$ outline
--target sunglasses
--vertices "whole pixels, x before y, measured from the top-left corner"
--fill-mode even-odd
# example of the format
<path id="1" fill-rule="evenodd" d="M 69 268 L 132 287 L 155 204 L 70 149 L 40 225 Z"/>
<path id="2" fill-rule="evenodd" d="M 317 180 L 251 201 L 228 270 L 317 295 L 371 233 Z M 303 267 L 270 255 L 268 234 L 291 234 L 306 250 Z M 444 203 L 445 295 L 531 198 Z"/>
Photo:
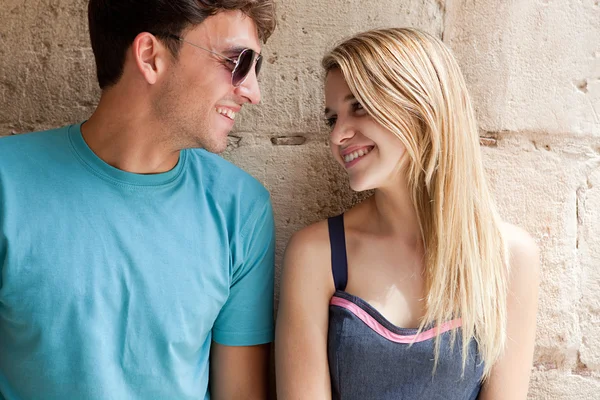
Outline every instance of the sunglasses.
<path id="1" fill-rule="evenodd" d="M 167 36 L 213 54 L 233 64 L 234 66 L 232 70 L 232 85 L 236 87 L 240 86 L 246 79 L 254 66 L 256 77 L 259 73 L 262 65 L 263 58 L 261 54 L 249 48 L 244 48 L 239 54 L 236 59 L 233 59 L 224 55 L 187 41 L 180 37 L 175 35 L 169 34 Z"/>

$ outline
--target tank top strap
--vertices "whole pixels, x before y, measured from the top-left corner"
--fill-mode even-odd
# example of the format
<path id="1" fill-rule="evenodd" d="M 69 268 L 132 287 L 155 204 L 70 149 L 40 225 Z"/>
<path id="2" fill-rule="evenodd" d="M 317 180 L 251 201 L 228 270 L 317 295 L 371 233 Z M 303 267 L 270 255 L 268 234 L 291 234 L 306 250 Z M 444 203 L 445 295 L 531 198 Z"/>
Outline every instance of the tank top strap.
<path id="1" fill-rule="evenodd" d="M 328 219 L 329 236 L 330 240 L 332 273 L 336 290 L 345 290 L 347 283 L 348 274 L 347 271 L 347 259 L 343 214 L 339 215 Z"/>

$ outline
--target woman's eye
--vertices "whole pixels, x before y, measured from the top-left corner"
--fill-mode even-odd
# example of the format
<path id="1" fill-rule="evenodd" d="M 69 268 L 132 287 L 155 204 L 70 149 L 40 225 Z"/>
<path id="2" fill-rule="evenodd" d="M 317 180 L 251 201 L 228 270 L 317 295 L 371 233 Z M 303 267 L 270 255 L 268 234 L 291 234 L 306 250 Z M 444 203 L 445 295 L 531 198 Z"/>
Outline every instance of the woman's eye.
<path id="1" fill-rule="evenodd" d="M 337 118 L 335 117 L 329 117 L 328 119 L 327 117 L 325 121 L 328 127 L 332 128 L 334 127 L 337 120 Z"/>
<path id="2" fill-rule="evenodd" d="M 354 112 L 359 112 L 364 111 L 363 105 L 358 102 L 356 102 L 352 104 L 352 108 Z"/>

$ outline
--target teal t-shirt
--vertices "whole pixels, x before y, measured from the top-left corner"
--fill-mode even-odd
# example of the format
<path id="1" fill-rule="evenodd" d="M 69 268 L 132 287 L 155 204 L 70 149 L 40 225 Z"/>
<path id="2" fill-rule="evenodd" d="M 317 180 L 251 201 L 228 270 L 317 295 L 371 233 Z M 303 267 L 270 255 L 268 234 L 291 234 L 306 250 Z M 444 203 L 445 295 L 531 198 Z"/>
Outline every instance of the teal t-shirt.
<path id="1" fill-rule="evenodd" d="M 257 180 L 220 157 L 203 150 L 182 150 L 177 166 L 169 172 L 151 175 L 132 174 L 113 168 L 95 155 L 82 138 L 79 124 L 54 130 L 0 138 L 0 399 L 208 399 L 209 350 L 212 341 L 233 347 L 269 343 L 273 336 L 273 308 L 274 224 L 269 194 Z"/>

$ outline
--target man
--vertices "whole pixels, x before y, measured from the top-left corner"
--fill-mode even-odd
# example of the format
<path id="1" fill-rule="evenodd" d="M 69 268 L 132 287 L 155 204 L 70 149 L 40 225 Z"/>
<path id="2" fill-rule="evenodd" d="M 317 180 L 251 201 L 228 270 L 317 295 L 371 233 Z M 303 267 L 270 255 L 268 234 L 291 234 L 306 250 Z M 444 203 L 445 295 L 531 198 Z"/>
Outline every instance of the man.
<path id="1" fill-rule="evenodd" d="M 236 115 L 245 104 L 257 104 L 260 99 L 257 77 L 261 63 L 260 48 L 275 28 L 273 0 L 90 0 L 88 10 L 91 41 L 102 95 L 96 110 L 86 123 L 0 139 L 0 399 L 265 399 L 267 390 L 268 343 L 273 339 L 272 316 L 274 228 L 269 194 L 256 180 L 214 154 L 224 150 Z"/>

